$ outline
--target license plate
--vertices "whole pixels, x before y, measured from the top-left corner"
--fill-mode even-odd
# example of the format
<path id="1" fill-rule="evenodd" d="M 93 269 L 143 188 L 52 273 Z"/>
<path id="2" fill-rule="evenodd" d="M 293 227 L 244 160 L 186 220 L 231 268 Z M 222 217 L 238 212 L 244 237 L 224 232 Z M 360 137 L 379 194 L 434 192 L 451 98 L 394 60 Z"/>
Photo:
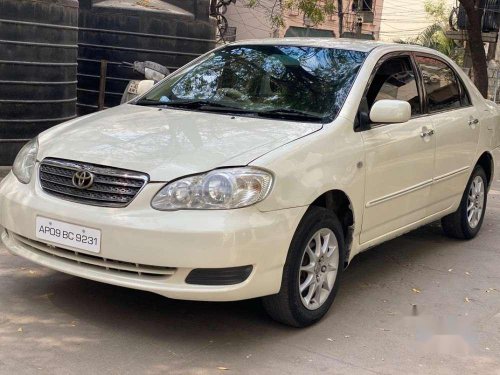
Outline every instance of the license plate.
<path id="1" fill-rule="evenodd" d="M 139 82 L 141 81 L 137 81 L 133 80 L 135 81 L 130 81 L 129 85 L 127 89 L 128 93 L 131 94 L 137 95 L 138 94 L 138 90 Z"/>
<path id="2" fill-rule="evenodd" d="M 101 231 L 96 229 L 81 226 L 55 220 L 39 216 L 36 219 L 36 237 L 41 240 L 63 246 L 95 253 L 99 253 L 101 244 Z"/>

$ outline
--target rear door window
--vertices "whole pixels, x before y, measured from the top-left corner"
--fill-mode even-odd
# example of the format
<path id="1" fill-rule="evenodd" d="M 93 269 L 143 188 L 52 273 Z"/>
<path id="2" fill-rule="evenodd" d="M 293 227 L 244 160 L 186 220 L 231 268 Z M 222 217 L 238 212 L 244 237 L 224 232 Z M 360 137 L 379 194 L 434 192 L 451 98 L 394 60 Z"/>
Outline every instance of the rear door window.
<path id="1" fill-rule="evenodd" d="M 428 108 L 429 112 L 432 113 L 460 108 L 464 99 L 461 93 L 459 82 L 452 68 L 440 60 L 425 56 L 417 56 L 416 59 L 423 76 L 424 86 L 427 94 Z"/>

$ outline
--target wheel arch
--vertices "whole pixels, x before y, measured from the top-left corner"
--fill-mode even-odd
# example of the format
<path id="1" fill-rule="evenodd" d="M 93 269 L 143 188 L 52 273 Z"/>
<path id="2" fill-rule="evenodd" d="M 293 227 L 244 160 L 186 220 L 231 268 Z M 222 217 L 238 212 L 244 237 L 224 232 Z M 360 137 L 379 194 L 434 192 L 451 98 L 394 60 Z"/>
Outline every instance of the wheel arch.
<path id="1" fill-rule="evenodd" d="M 481 154 L 481 155 L 476 163 L 476 166 L 479 165 L 483 168 L 486 174 L 488 181 L 488 190 L 491 185 L 493 181 L 494 175 L 495 166 L 494 165 L 494 161 L 493 157 L 491 153 L 487 151 L 486 151 Z"/>
<path id="2" fill-rule="evenodd" d="M 310 206 L 322 207 L 335 213 L 343 227 L 346 250 L 344 267 L 347 267 L 349 260 L 354 237 L 354 231 L 355 219 L 354 208 L 351 200 L 345 192 L 337 189 L 333 189 L 322 194 L 313 201 Z"/>

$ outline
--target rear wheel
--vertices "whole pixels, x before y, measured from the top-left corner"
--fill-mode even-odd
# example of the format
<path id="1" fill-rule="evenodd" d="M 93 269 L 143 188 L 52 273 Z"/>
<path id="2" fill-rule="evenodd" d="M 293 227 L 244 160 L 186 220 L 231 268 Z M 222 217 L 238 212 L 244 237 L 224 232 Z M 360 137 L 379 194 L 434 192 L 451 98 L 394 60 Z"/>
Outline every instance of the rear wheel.
<path id="1" fill-rule="evenodd" d="M 447 216 L 442 219 L 442 226 L 445 233 L 452 238 L 463 239 L 473 239 L 479 232 L 483 222 L 485 214 L 487 199 L 487 191 L 488 181 L 484 169 L 480 166 L 476 166 L 469 181 L 461 201 L 460 206 L 457 211 Z"/>
<path id="2" fill-rule="evenodd" d="M 326 313 L 332 304 L 338 289 L 339 279 L 343 269 L 344 259 L 344 238 L 341 224 L 335 214 L 323 208 L 311 207 L 301 222 L 294 236 L 284 268 L 281 288 L 278 294 L 263 298 L 263 305 L 272 318 L 282 323 L 297 327 L 302 327 L 310 325 L 321 319 Z"/>

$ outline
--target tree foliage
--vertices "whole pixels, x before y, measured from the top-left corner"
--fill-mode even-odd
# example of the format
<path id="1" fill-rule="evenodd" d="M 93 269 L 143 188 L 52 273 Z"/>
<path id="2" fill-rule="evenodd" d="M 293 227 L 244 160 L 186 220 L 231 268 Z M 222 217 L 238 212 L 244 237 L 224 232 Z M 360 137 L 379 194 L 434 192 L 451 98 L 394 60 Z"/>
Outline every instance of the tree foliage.
<path id="1" fill-rule="evenodd" d="M 284 13 L 289 10 L 296 9 L 306 17 L 312 25 L 316 25 L 325 21 L 327 16 L 334 14 L 336 12 L 336 8 L 334 0 L 325 0 L 321 1 L 315 0 L 248 0 L 248 7 L 261 7 L 266 9 L 270 19 L 272 26 L 279 28 L 285 25 Z"/>
<path id="2" fill-rule="evenodd" d="M 424 4 L 424 8 L 429 17 L 432 18 L 434 23 L 427 27 L 419 34 L 415 37 L 402 40 L 397 40 L 398 43 L 409 44 L 415 44 L 434 49 L 448 56 L 456 61 L 459 65 L 463 65 L 463 59 L 464 55 L 462 46 L 446 36 L 446 32 L 448 21 L 448 16 L 451 10 L 446 4 L 444 0 L 427 0 Z"/>
<path id="3" fill-rule="evenodd" d="M 426 0 L 424 4 L 424 8 L 426 13 L 433 18 L 436 23 L 446 23 L 451 9 L 449 8 L 444 0 Z"/>

